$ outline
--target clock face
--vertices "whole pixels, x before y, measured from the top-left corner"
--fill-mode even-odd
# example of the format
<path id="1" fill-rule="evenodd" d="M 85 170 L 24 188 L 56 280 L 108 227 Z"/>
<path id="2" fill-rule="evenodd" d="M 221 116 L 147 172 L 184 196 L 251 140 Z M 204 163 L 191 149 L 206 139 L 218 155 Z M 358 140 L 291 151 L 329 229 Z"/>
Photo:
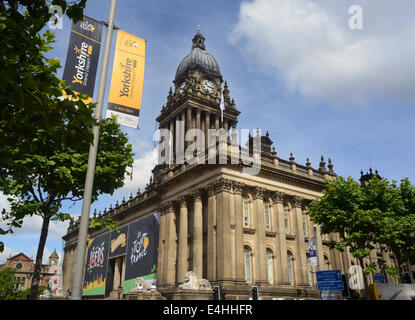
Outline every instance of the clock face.
<path id="1" fill-rule="evenodd" d="M 202 82 L 202 86 L 205 91 L 209 93 L 213 93 L 215 88 L 213 83 L 209 80 L 205 80 Z"/>
<path id="2" fill-rule="evenodd" d="M 185 85 L 186 87 L 186 82 L 182 82 L 179 87 L 179 93 L 183 93 L 184 91 Z"/>

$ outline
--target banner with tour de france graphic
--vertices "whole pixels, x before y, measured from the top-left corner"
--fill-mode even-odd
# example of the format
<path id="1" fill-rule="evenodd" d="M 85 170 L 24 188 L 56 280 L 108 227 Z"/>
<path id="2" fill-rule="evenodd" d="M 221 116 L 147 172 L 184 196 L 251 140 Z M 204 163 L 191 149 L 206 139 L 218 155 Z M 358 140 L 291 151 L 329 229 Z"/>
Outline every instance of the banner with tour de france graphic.
<path id="1" fill-rule="evenodd" d="M 132 289 L 136 287 L 136 278 L 140 277 L 147 281 L 150 284 L 156 284 L 158 244 L 160 221 L 160 213 L 155 213 L 129 225 L 126 261 L 124 288 L 124 294 L 129 293 Z"/>
<path id="2" fill-rule="evenodd" d="M 83 296 L 105 296 L 105 290 L 107 274 L 108 255 L 110 240 L 110 233 L 105 234 L 97 237 L 90 240 L 88 244 L 86 266 L 83 287 Z"/>
<path id="3" fill-rule="evenodd" d="M 70 89 L 75 92 L 89 95 L 90 98 L 84 102 L 88 103 L 93 101 L 92 100 L 101 44 L 101 37 L 103 28 L 102 23 L 95 20 L 85 15 L 82 20 L 72 24 L 69 43 L 63 77 Z"/>
<path id="4" fill-rule="evenodd" d="M 119 233 L 112 231 L 111 234 L 110 246 L 109 255 L 110 258 L 117 257 L 123 255 L 125 255 L 127 246 L 127 242 L 128 226 L 124 226 L 126 227 L 121 228 Z"/>
<path id="5" fill-rule="evenodd" d="M 137 128 L 141 102 L 144 77 L 145 55 L 145 40 L 139 38 L 118 29 L 112 76 L 109 99 L 106 116 L 107 119 L 113 115 L 117 116 L 117 122 L 126 126 Z"/>

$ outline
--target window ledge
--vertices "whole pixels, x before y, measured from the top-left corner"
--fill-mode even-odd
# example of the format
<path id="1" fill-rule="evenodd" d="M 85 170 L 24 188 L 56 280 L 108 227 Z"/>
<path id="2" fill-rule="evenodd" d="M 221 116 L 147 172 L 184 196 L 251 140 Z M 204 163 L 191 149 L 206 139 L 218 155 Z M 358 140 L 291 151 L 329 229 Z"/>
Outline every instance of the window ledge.
<path id="1" fill-rule="evenodd" d="M 247 227 L 243 227 L 243 232 L 246 233 L 251 234 L 255 234 L 256 230 L 257 229 Z"/>
<path id="2" fill-rule="evenodd" d="M 266 230 L 266 236 L 269 237 L 276 237 L 277 233 L 273 231 L 269 230 Z"/>

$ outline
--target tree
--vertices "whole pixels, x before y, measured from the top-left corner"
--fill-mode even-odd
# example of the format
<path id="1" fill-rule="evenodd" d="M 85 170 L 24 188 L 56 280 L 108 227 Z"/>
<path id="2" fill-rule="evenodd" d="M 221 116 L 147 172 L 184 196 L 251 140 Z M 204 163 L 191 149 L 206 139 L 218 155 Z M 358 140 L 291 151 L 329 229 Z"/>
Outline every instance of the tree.
<path id="1" fill-rule="evenodd" d="M 112 193 L 123 184 L 126 166 L 132 166 L 133 158 L 132 149 L 125 134 L 121 131 L 114 118 L 97 123 L 92 116 L 95 104 L 84 104 L 83 99 L 87 96 L 74 94 L 55 74 L 60 66 L 59 60 L 46 58 L 45 54 L 54 42 L 54 34 L 47 30 L 42 37 L 39 33 L 50 17 L 48 9 L 50 2 L 37 0 L 35 1 L 9 1 L 7 7 L 4 3 L 0 4 L 0 152 L 0 191 L 7 195 L 11 207 L 9 211 L 3 210 L 2 215 L 9 228 L 5 230 L 0 230 L 1 235 L 21 226 L 25 216 L 39 215 L 43 219 L 29 299 L 36 299 L 39 283 L 42 258 L 50 221 L 64 221 L 73 219 L 70 215 L 61 211 L 62 202 L 66 200 L 75 201 L 82 199 L 87 168 L 89 147 L 93 139 L 92 129 L 95 124 L 100 126 L 100 133 L 92 199 L 94 202 L 101 193 Z M 66 1 L 58 0 L 51 3 L 60 5 L 65 13 L 74 20 L 81 19 L 86 0 L 76 1 Z M 97 218 L 91 220 L 91 225 L 97 228 L 103 227 L 101 221 Z M 74 96 L 75 100 L 62 99 L 62 90 Z M 110 227 L 115 225 L 108 220 L 103 223 Z"/>
<path id="2" fill-rule="evenodd" d="M 17 289 L 20 283 L 18 279 L 15 275 L 16 271 L 14 268 L 9 267 L 0 271 L 0 300 L 26 300 L 29 293 L 29 289 L 23 291 Z M 38 295 L 46 288 L 44 287 L 39 287 L 38 291 Z"/>
<path id="3" fill-rule="evenodd" d="M 48 232 L 50 221 L 63 221 L 73 219 L 70 215 L 60 211 L 63 200 L 78 201 L 82 199 L 87 168 L 89 145 L 89 140 L 79 141 L 77 147 L 60 142 L 54 143 L 55 137 L 65 133 L 57 131 L 55 135 L 44 140 L 39 139 L 36 152 L 32 152 L 22 149 L 17 145 L 9 149 L 9 157 L 11 161 L 7 169 L 2 169 L 4 178 L 0 181 L 0 190 L 11 197 L 9 199 L 11 206 L 10 212 L 3 211 L 3 219 L 13 226 L 20 226 L 26 216 L 38 215 L 42 217 L 42 226 L 35 264 L 35 269 L 31 289 L 30 297 L 34 298 L 39 283 L 41 263 Z M 101 134 L 99 140 L 92 201 L 96 200 L 101 193 L 113 193 L 115 189 L 123 186 L 126 167 L 132 165 L 133 159 L 132 149 L 126 136 L 122 133 L 114 119 L 109 119 L 101 124 Z M 100 228 L 98 218 L 92 223 Z"/>
<path id="4" fill-rule="evenodd" d="M 407 263 L 415 264 L 415 187 L 410 182 L 408 178 L 404 178 L 398 187 L 394 180 L 390 187 L 394 197 L 385 197 L 390 206 L 389 210 L 385 210 L 379 232 L 378 239 L 378 243 L 383 244 L 384 251 L 392 251 L 396 259 L 398 265 L 394 268 L 382 268 L 396 278 L 403 277 L 402 266 Z M 364 189 L 373 189 L 373 185 L 375 186 L 388 183 L 386 179 L 371 179 L 369 185 Z"/>
<path id="5" fill-rule="evenodd" d="M 19 284 L 18 280 L 15 276 L 15 271 L 14 269 L 9 267 L 10 268 L 4 268 L 6 269 L 0 271 L 0 300 L 14 300 L 19 299 L 20 293 L 21 292 L 16 290 L 16 289 Z"/>
<path id="6" fill-rule="evenodd" d="M 374 248 L 373 244 L 375 239 L 376 223 L 376 213 L 362 208 L 361 204 L 363 200 L 362 190 L 359 183 L 355 182 L 350 176 L 347 180 L 342 177 L 338 177 L 334 180 L 326 180 L 326 187 L 321 198 L 313 202 L 308 210 L 310 219 L 321 226 L 321 232 L 325 234 L 336 233 L 340 234 L 340 241 L 331 241 L 329 245 L 331 249 L 335 248 L 342 252 L 345 247 L 349 247 L 351 254 L 358 259 L 360 265 L 364 271 L 363 259 L 370 255 L 370 251 Z M 368 286 L 366 277 L 363 277 L 365 282 L 365 295 L 368 296 Z"/>
<path id="7" fill-rule="evenodd" d="M 0 168 L 5 169 L 13 160 L 8 153 L 9 149 L 17 145 L 21 148 L 33 152 L 38 148 L 37 139 L 45 140 L 55 132 L 66 132 L 60 137 L 56 137 L 56 143 L 63 141 L 68 144 L 76 145 L 78 140 L 93 140 L 92 126 L 97 122 L 91 117 L 94 105 L 85 105 L 81 99 L 74 101 L 60 98 L 63 89 L 68 94 L 73 94 L 75 99 L 79 98 L 55 75 L 60 65 L 57 59 L 49 59 L 44 55 L 51 49 L 51 45 L 54 41 L 53 33 L 47 30 L 40 36 L 41 31 L 49 20 L 51 16 L 49 9 L 50 4 L 59 5 L 67 16 L 76 21 L 82 18 L 86 0 L 71 1 L 57 0 L 52 1 L 38 0 L 9 1 L 0 3 L 0 155 Z M 4 230 L 0 229 L 0 235 L 8 233 L 19 224 Z M 4 179 L 5 170 L 0 170 L 0 180 Z M 0 253 L 5 246 L 0 241 Z M 66 131 L 73 131 L 67 136 Z"/>
<path id="8" fill-rule="evenodd" d="M 326 188 L 323 192 L 323 197 L 313 202 L 308 211 L 312 220 L 321 225 L 322 233 L 338 232 L 341 238 L 339 242 L 331 242 L 330 247 L 342 250 L 348 246 L 352 255 L 359 260 L 360 265 L 366 274 L 374 273 L 377 268 L 396 277 L 402 274 L 402 265 L 408 262 L 415 263 L 415 187 L 411 185 L 407 178 L 401 180 L 401 185 L 397 186 L 396 182 L 389 183 L 387 179 L 374 176 L 361 186 L 350 177 L 346 181 L 343 177 L 339 177 L 335 180 L 327 181 Z M 391 267 L 386 265 L 386 261 L 380 258 L 365 268 L 363 264 L 363 259 L 369 257 L 371 250 L 375 249 L 376 244 L 380 245 L 381 250 L 385 252 L 393 252 L 397 260 L 398 267 Z M 365 286 L 365 292 L 367 295 L 367 280 L 364 276 Z"/>

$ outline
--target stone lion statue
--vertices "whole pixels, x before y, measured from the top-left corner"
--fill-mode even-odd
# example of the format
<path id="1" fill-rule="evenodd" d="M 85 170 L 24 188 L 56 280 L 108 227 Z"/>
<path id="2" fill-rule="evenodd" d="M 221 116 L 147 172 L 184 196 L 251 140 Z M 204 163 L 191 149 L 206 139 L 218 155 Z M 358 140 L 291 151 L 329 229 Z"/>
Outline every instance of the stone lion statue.
<path id="1" fill-rule="evenodd" d="M 151 286 L 147 281 L 140 277 L 137 277 L 136 280 L 136 287 L 131 291 L 134 292 L 138 292 L 138 287 L 141 285 L 143 291 L 149 291 L 151 290 Z"/>
<path id="2" fill-rule="evenodd" d="M 185 273 L 184 283 L 180 285 L 179 284 L 179 289 L 194 290 L 211 290 L 210 282 L 206 279 L 198 279 L 197 274 L 193 271 L 189 271 Z"/>

